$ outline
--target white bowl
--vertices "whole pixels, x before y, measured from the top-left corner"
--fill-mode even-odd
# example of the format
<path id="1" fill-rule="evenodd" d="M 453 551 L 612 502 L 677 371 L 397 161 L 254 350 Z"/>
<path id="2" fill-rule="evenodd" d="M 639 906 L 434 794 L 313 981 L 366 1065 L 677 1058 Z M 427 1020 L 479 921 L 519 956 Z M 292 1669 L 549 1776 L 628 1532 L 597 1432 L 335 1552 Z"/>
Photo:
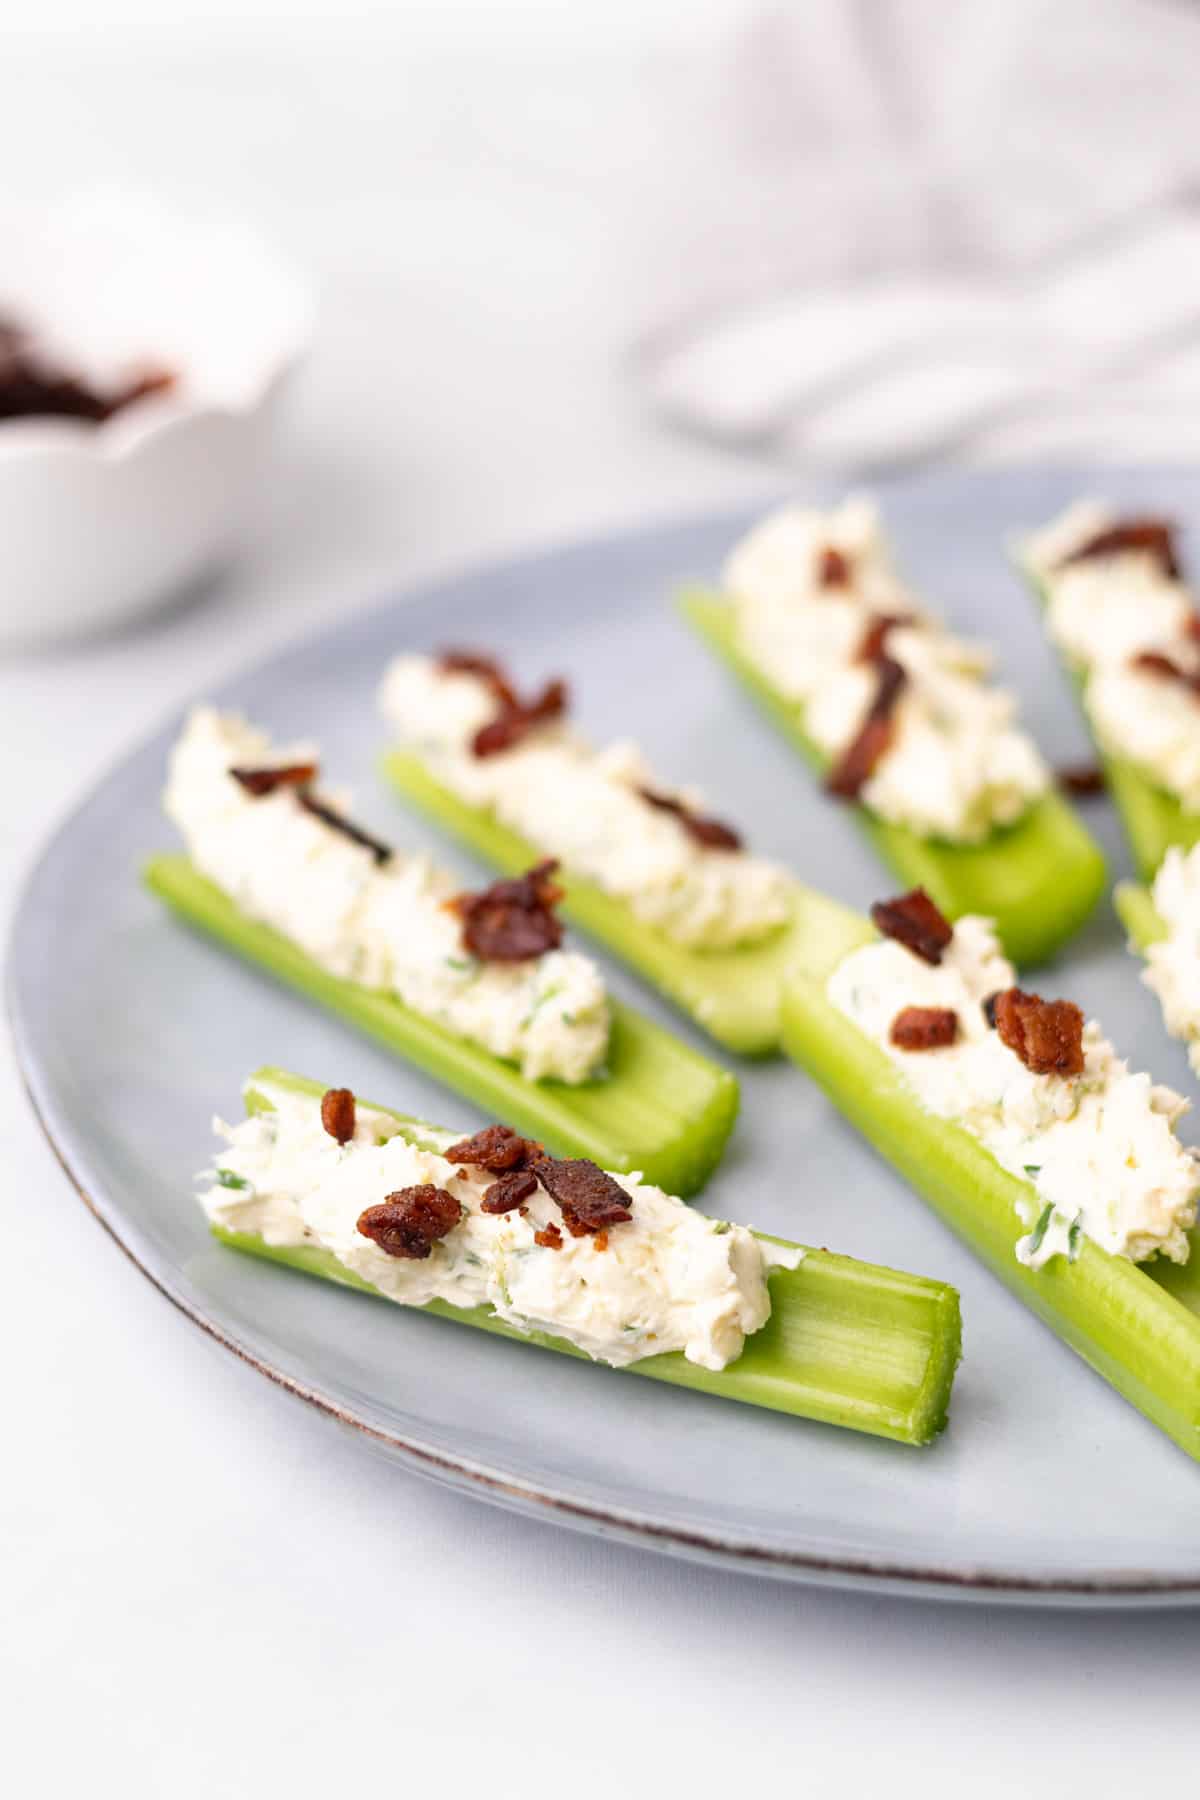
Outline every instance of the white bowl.
<path id="1" fill-rule="evenodd" d="M 183 220 L 140 196 L 107 192 L 84 197 L 48 217 L 7 221 L 0 313 L 35 329 L 72 368 L 102 382 L 140 365 L 166 366 L 179 376 L 174 389 L 135 402 L 102 424 L 35 418 L 0 421 L 0 532 L 5 570 L 0 597 L 0 645 L 32 644 L 94 631 L 132 618 L 168 600 L 222 566 L 247 524 L 274 435 L 285 387 L 311 336 L 313 306 L 307 286 L 247 229 L 229 221 Z"/>

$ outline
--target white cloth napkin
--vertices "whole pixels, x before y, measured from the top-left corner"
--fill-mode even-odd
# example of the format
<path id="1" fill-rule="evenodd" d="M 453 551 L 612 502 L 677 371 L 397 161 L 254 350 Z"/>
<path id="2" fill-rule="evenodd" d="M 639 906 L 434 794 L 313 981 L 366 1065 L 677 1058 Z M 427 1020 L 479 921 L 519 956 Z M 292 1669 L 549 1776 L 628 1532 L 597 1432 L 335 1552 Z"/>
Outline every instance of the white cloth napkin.
<path id="1" fill-rule="evenodd" d="M 789 11 L 758 16 L 731 53 L 664 105 L 658 181 L 647 221 L 645 266 L 657 270 L 653 313 L 635 348 L 637 366 L 658 408 L 675 421 L 723 440 L 809 462 L 870 467 L 949 453 L 978 458 L 1077 452 L 1128 458 L 1200 452 L 1200 142 L 1195 97 L 1200 69 L 1200 8 L 1164 0 L 812 0 Z"/>

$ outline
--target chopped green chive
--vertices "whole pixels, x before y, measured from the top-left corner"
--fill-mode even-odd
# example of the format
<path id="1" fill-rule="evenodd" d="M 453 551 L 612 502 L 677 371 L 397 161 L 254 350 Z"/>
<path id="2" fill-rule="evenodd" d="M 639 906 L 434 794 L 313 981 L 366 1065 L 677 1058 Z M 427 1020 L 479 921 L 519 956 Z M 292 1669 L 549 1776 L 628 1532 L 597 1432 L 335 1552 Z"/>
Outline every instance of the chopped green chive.
<path id="1" fill-rule="evenodd" d="M 1068 1261 L 1074 1263 L 1077 1259 L 1082 1245 L 1082 1229 L 1078 1216 L 1070 1225 L 1068 1235 Z"/>
<path id="2" fill-rule="evenodd" d="M 1043 1209 L 1028 1241 L 1028 1253 L 1032 1256 L 1040 1249 L 1050 1223 L 1054 1210 L 1053 1205 L 1048 1203 Z"/>
<path id="3" fill-rule="evenodd" d="M 238 1190 L 250 1190 L 252 1183 L 227 1168 L 219 1167 L 216 1172 L 218 1184 L 226 1188 Z"/>

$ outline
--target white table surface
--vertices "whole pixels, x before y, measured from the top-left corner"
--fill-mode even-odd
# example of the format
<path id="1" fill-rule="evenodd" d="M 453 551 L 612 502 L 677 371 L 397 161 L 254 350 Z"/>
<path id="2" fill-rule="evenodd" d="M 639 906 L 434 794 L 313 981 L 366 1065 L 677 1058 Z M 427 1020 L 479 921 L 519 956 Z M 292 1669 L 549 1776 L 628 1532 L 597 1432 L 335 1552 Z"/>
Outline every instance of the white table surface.
<path id="1" fill-rule="evenodd" d="M 534 1795 L 805 1790 L 947 1792 L 1098 1794 L 1193 1766 L 1200 1615 L 1042 1615 L 854 1597 L 733 1577 L 518 1520 L 399 1473 L 213 1346 L 151 1289 L 79 1207 L 29 1116 L 6 1046 L 0 1051 L 0 1118 L 8 1272 L 0 1308 L 7 1454 L 0 1486 L 0 1765 L 12 1794 L 314 1795 L 436 1780 L 441 1791 Z M 325 293 L 321 330 L 258 538 L 236 571 L 208 597 L 132 636 L 0 666 L 6 801 L 0 812 L 0 906 L 7 915 L 35 845 L 90 777 L 187 692 L 389 583 L 512 545 L 753 494 L 771 473 L 657 434 L 622 377 L 616 353 L 629 318 L 629 243 L 619 194 L 653 150 L 652 96 L 621 61 L 520 47 L 451 62 L 443 51 L 270 45 L 231 38 L 129 53 L 98 38 L 6 55 L 0 125 L 4 164 L 48 193 L 83 174 L 153 180 L 182 199 L 236 201 L 318 272 Z"/>

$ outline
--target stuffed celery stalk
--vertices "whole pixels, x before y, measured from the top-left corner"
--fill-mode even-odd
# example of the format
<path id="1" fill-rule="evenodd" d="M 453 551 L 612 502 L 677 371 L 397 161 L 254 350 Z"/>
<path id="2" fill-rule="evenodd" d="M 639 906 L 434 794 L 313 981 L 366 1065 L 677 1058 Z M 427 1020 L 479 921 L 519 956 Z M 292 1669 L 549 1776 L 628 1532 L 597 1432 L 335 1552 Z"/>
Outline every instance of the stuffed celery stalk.
<path id="1" fill-rule="evenodd" d="M 186 921 L 369 1033 L 490 1111 L 499 1111 L 556 1148 L 598 1158 L 613 1169 L 637 1170 L 677 1192 L 694 1193 L 718 1162 L 737 1110 L 738 1086 L 730 1074 L 608 995 L 600 970 L 589 958 L 563 945 L 552 869 L 547 864 L 478 893 L 460 893 L 453 878 L 423 856 L 397 854 L 349 821 L 338 799 L 319 787 L 316 754 L 308 745 L 279 750 L 242 720 L 199 708 L 173 751 L 165 805 L 185 838 L 188 854 L 155 856 L 144 871 L 149 887 Z"/>
<path id="2" fill-rule="evenodd" d="M 463 1139 L 278 1070 L 264 1069 L 246 1084 L 247 1120 L 217 1129 L 223 1141 L 201 1199 L 216 1237 L 231 1247 L 461 1323 L 704 1392 L 913 1444 L 926 1444 L 943 1429 L 960 1348 L 959 1298 L 945 1284 L 781 1242 L 704 1216 L 635 1175 L 606 1173 L 589 1161 L 556 1159 L 501 1125 Z"/>
<path id="3" fill-rule="evenodd" d="M 1112 1385 L 1194 1457 L 1200 1457 L 1200 1268 L 1192 1251 L 1200 1170 L 1173 1130 L 1187 1103 L 1124 1065 L 1097 1027 L 1070 1003 L 1018 990 L 989 921 L 969 916 L 951 927 L 919 891 L 872 909 L 881 934 L 850 911 L 828 932 L 823 968 L 811 965 L 796 977 L 785 1001 L 786 1048 L 854 1124 L 1013 1291 Z"/>
<path id="4" fill-rule="evenodd" d="M 1170 846 L 1187 850 L 1200 840 L 1200 626 L 1193 596 L 1183 584 L 1172 528 L 1167 521 L 1147 516 L 1119 517 L 1097 502 L 1083 501 L 1017 546 L 1018 559 L 1043 606 L 1047 632 L 1076 681 L 1084 711 L 1141 878 L 1150 881 Z"/>
<path id="5" fill-rule="evenodd" d="M 1051 787 L 1047 769 L 1029 737 L 1017 727 L 1012 696 L 984 680 L 988 655 L 949 634 L 901 584 L 892 568 L 872 506 L 850 501 L 827 516 L 793 507 L 765 519 L 729 555 L 722 593 L 690 589 L 681 600 L 685 615 L 806 759 L 825 776 L 827 791 L 850 806 L 874 848 L 902 879 L 922 886 L 950 918 L 984 910 L 994 917 L 1005 951 L 1019 963 L 1042 962 L 1079 928 L 1099 899 L 1105 876 L 1102 855 L 1070 807 Z"/>
<path id="6" fill-rule="evenodd" d="M 496 866 L 514 872 L 537 856 L 553 856 L 560 865 L 566 914 L 626 961 L 725 1046 L 745 1055 L 767 1055 L 779 1049 L 779 996 L 785 971 L 797 953 L 808 895 L 785 871 L 746 852 L 734 827 L 709 815 L 698 792 L 666 787 L 630 742 L 617 742 L 598 752 L 566 724 L 566 688 L 558 681 L 523 699 L 499 665 L 483 655 L 449 652 L 437 657 L 411 654 L 398 657 L 385 675 L 380 704 L 398 745 L 384 760 L 385 774 L 406 798 Z"/>

